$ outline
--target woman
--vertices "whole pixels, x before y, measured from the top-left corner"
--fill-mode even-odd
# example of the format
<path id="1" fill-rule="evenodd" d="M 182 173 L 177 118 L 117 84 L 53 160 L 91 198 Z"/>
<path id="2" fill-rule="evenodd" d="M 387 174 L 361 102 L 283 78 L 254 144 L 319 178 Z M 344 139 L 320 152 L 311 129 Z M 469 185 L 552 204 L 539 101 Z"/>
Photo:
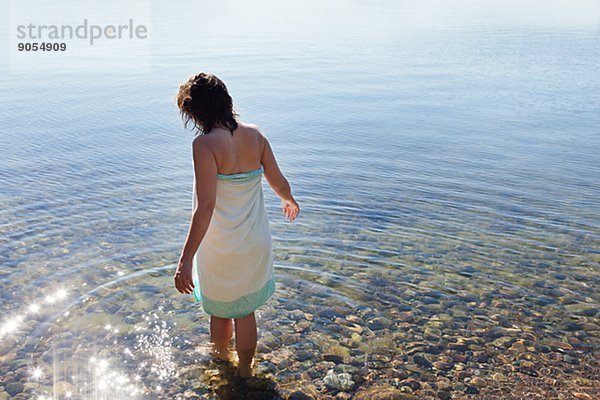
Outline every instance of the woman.
<path id="1" fill-rule="evenodd" d="M 186 126 L 191 122 L 199 134 L 192 143 L 195 176 L 193 202 L 193 213 L 187 238 L 174 277 L 176 289 L 181 293 L 193 294 L 197 302 L 201 300 L 204 311 L 211 315 L 210 332 L 214 355 L 223 360 L 229 360 L 229 346 L 235 322 L 235 346 L 239 361 L 237 371 L 240 377 L 247 378 L 252 376 L 252 363 L 256 348 L 257 332 L 254 311 L 268 300 L 275 291 L 271 234 L 263 197 L 261 178 L 263 174 L 274 192 L 280 197 L 284 214 L 291 223 L 299 214 L 299 207 L 291 193 L 290 185 L 280 170 L 268 141 L 257 126 L 240 121 L 233 108 L 232 100 L 223 82 L 213 74 L 201 72 L 180 86 L 176 99 L 178 108 Z"/>

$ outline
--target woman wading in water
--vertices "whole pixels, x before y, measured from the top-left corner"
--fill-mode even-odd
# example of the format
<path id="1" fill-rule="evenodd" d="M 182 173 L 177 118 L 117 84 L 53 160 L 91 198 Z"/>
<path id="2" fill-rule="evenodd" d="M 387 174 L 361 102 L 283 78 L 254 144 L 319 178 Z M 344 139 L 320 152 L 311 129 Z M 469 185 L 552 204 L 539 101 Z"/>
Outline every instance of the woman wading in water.
<path id="1" fill-rule="evenodd" d="M 193 294 L 196 302 L 201 302 L 204 311 L 210 315 L 210 334 L 215 356 L 223 360 L 229 360 L 229 345 L 235 327 L 235 348 L 239 359 L 237 372 L 240 377 L 247 378 L 252 376 L 252 364 L 257 342 L 257 330 L 254 312 L 270 298 L 275 290 L 275 281 L 271 235 L 262 189 L 262 174 L 281 201 L 283 213 L 290 222 L 296 218 L 300 208 L 291 193 L 290 185 L 280 170 L 268 140 L 255 125 L 240 121 L 233 109 L 233 103 L 224 83 L 213 74 L 201 72 L 180 86 L 176 99 L 178 107 L 186 125 L 191 122 L 199 133 L 192 143 L 194 170 L 193 213 L 186 241 L 174 276 L 175 286 L 180 293 Z"/>

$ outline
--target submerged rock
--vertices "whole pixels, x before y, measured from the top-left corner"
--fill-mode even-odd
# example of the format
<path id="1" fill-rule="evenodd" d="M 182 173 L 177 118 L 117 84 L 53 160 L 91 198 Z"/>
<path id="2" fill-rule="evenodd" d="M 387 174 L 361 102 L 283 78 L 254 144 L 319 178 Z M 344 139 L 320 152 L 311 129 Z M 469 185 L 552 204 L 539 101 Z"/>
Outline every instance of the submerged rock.
<path id="1" fill-rule="evenodd" d="M 414 395 L 401 392 L 400 390 L 393 387 L 383 386 L 375 386 L 363 389 L 362 389 L 355 394 L 354 399 L 357 400 L 402 400 L 417 399 Z"/>
<path id="2" fill-rule="evenodd" d="M 352 389 L 355 383 L 352 379 L 352 375 L 348 373 L 342 373 L 336 374 L 331 368 L 327 373 L 323 380 L 326 386 L 331 389 L 339 390 L 343 391 Z"/>

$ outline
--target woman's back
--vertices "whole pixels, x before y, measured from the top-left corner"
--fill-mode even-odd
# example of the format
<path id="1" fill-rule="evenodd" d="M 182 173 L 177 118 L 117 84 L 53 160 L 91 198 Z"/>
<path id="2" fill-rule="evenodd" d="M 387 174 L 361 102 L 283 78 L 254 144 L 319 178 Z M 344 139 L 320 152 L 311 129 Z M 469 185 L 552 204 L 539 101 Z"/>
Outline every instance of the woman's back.
<path id="1" fill-rule="evenodd" d="M 256 170 L 260 167 L 264 143 L 264 138 L 256 126 L 239 121 L 237 129 L 235 129 L 232 136 L 231 131 L 221 128 L 215 128 L 208 134 L 202 137 L 210 147 L 215 157 L 218 173 L 226 175 Z"/>
<path id="2" fill-rule="evenodd" d="M 281 198 L 286 216 L 293 218 L 297 204 L 288 205 L 288 201 L 294 203 L 289 184 L 279 167 L 268 140 L 256 125 L 246 123 L 242 121 L 237 121 L 238 127 L 234 130 L 232 135 L 230 131 L 220 127 L 214 128 L 207 134 L 198 137 L 194 140 L 202 140 L 209 147 L 215 158 L 218 174 L 227 175 L 258 170 L 262 165 L 264 175 L 271 188 Z"/>

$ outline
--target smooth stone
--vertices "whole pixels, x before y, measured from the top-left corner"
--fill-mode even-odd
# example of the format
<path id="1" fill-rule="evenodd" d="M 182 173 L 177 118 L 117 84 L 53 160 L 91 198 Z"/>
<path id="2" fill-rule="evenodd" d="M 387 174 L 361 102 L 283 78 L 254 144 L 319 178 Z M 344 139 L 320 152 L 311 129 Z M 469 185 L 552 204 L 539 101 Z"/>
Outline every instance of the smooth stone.
<path id="1" fill-rule="evenodd" d="M 527 349 L 523 340 L 519 340 L 514 343 L 513 343 L 509 349 L 511 351 L 515 351 L 521 353 L 526 352 Z"/>
<path id="2" fill-rule="evenodd" d="M 337 355 L 331 354 L 327 354 L 323 356 L 323 358 L 325 361 L 329 361 L 339 364 L 343 362 L 343 357 Z"/>
<path id="3" fill-rule="evenodd" d="M 479 393 L 479 389 L 475 386 L 467 386 L 464 391 L 467 394 L 477 394 Z"/>
<path id="4" fill-rule="evenodd" d="M 508 378 L 503 374 L 499 372 L 498 372 L 491 374 L 492 379 L 496 380 L 494 381 L 504 382 L 508 380 Z"/>
<path id="5" fill-rule="evenodd" d="M 402 386 L 405 386 L 409 387 L 413 390 L 419 390 L 421 387 L 421 385 L 417 380 L 413 379 L 405 379 L 399 383 L 401 387 Z"/>
<path id="6" fill-rule="evenodd" d="M 301 362 L 306 361 L 312 359 L 314 355 L 312 352 L 304 350 L 300 350 L 296 352 L 295 355 L 296 360 L 300 361 Z"/>
<path id="7" fill-rule="evenodd" d="M 586 393 L 580 392 L 574 392 L 573 395 L 576 398 L 582 400 L 593 400 L 592 396 Z"/>
<path id="8" fill-rule="evenodd" d="M 479 377 L 473 377 L 470 382 L 471 384 L 481 388 L 485 387 L 487 383 L 486 382 L 483 378 Z"/>
<path id="9" fill-rule="evenodd" d="M 332 368 L 327 373 L 323 380 L 326 386 L 329 388 L 337 390 L 341 390 L 343 391 L 352 389 L 355 383 L 352 379 L 352 375 L 348 373 L 344 373 L 336 374 Z"/>
<path id="10" fill-rule="evenodd" d="M 56 384 L 56 389 L 59 396 L 65 396 L 67 392 L 76 393 L 76 389 L 74 385 L 68 382 L 64 381 L 58 381 Z"/>
<path id="11" fill-rule="evenodd" d="M 422 367 L 427 368 L 431 368 L 432 364 L 428 359 L 421 355 L 417 355 L 419 354 L 415 355 L 414 354 L 413 359 L 414 363 Z"/>
<path id="12" fill-rule="evenodd" d="M 434 367 L 439 370 L 451 370 L 454 366 L 454 364 L 450 362 L 437 361 L 432 364 L 433 366 Z"/>
<path id="13" fill-rule="evenodd" d="M 401 386 L 400 389 L 401 392 L 406 393 L 412 393 L 413 389 L 409 386 Z"/>
<path id="14" fill-rule="evenodd" d="M 296 390 L 288 395 L 287 398 L 287 399 L 292 400 L 312 400 L 315 398 L 314 397 L 307 394 L 306 394 L 300 390 Z"/>
<path id="15" fill-rule="evenodd" d="M 12 383 L 8 383 L 5 387 L 6 392 L 7 392 L 12 396 L 14 396 L 20 393 L 24 390 L 24 386 L 22 383 L 18 382 L 10 382 Z"/>
<path id="16" fill-rule="evenodd" d="M 417 399 L 414 395 L 401 392 L 399 389 L 393 387 L 385 386 L 374 386 L 362 389 L 357 392 L 354 397 L 354 400 L 404 400 Z"/>
<path id="17" fill-rule="evenodd" d="M 438 390 L 436 394 L 437 397 L 442 400 L 449 400 L 452 398 L 452 394 L 451 393 L 449 390 Z"/>

